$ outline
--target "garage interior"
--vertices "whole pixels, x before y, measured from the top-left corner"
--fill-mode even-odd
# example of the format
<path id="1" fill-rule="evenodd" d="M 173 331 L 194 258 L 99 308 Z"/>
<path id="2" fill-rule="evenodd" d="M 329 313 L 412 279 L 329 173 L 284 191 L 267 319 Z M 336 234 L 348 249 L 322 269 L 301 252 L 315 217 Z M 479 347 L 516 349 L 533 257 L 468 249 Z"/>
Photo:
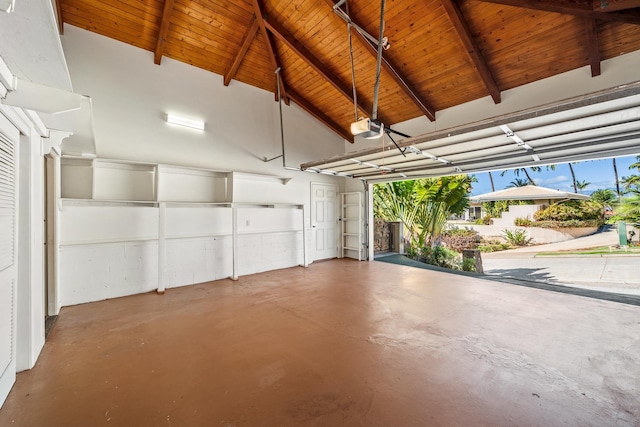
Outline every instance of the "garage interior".
<path id="1" fill-rule="evenodd" d="M 0 425 L 636 425 L 640 415 L 639 307 L 632 305 L 488 281 L 480 278 L 373 262 L 369 235 L 371 186 L 374 182 L 475 172 L 637 154 L 640 141 L 640 5 L 636 0 L 600 1 L 457 0 L 411 1 L 254 0 L 222 2 L 215 0 L 0 0 L 0 396 Z M 363 119 L 383 137 L 368 140 L 350 130 Z M 45 318 L 57 319 L 45 343 Z"/>

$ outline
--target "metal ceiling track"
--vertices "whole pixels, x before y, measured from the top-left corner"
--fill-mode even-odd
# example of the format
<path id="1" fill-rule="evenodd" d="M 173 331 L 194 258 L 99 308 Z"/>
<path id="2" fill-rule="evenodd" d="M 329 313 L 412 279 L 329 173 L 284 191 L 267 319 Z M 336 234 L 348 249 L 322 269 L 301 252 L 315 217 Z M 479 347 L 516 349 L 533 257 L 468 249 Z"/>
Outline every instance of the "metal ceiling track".
<path id="1" fill-rule="evenodd" d="M 640 153 L 640 81 L 592 94 L 484 120 L 470 125 L 452 128 L 439 132 L 411 138 L 407 137 L 399 142 L 392 140 L 401 153 L 394 152 L 394 146 L 361 150 L 322 160 L 301 164 L 301 170 L 310 169 L 318 172 L 345 175 L 355 178 L 384 181 L 406 179 L 410 177 L 451 175 L 457 173 L 470 173 L 558 163 L 580 160 L 636 154 Z"/>

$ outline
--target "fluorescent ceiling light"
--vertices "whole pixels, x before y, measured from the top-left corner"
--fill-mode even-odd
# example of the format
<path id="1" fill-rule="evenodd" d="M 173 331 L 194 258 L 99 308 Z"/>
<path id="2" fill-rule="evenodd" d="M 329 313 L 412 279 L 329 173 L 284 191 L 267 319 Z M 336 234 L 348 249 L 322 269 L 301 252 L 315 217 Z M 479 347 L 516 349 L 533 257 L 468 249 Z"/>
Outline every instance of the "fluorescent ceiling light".
<path id="1" fill-rule="evenodd" d="M 15 7 L 15 0 L 0 0 L 0 11 L 4 12 L 9 13 L 13 12 Z"/>
<path id="2" fill-rule="evenodd" d="M 200 120 L 192 119 L 179 116 L 172 114 L 168 114 L 166 119 L 167 123 L 179 125 L 196 129 L 204 130 L 205 125 L 204 121 Z"/>
<path id="3" fill-rule="evenodd" d="M 368 118 L 363 118 L 351 124 L 351 132 L 354 136 L 358 136 L 362 137 L 366 139 L 375 139 L 381 137 L 384 129 L 383 124 L 372 121 Z"/>

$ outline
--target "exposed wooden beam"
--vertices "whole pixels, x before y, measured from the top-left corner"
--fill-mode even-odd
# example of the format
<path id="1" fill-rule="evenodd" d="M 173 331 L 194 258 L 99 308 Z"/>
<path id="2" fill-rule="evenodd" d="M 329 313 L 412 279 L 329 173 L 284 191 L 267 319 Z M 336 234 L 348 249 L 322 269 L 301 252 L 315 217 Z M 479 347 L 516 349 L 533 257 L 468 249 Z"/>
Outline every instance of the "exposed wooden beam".
<path id="1" fill-rule="evenodd" d="M 352 135 L 323 113 L 320 111 L 309 102 L 297 93 L 291 89 L 289 89 L 288 94 L 291 100 L 314 117 L 341 137 L 349 142 L 353 143 L 354 139 Z"/>
<path id="2" fill-rule="evenodd" d="M 585 24 L 587 39 L 587 46 L 589 54 L 589 59 L 591 70 L 592 78 L 601 74 L 601 59 L 598 40 L 597 25 L 596 20 L 592 19 L 585 18 Z"/>
<path id="3" fill-rule="evenodd" d="M 264 24 L 271 33 L 285 44 L 292 50 L 312 68 L 338 91 L 342 95 L 353 103 L 352 93 L 352 89 L 342 82 L 323 62 L 318 59 L 298 41 L 279 25 L 275 22 L 264 20 Z M 372 112 L 372 105 L 358 105 L 359 109 L 366 112 Z M 385 117 L 380 116 L 380 120 L 385 122 Z"/>
<path id="4" fill-rule="evenodd" d="M 601 12 L 609 12 L 622 10 L 640 7 L 640 0 L 593 0 L 593 10 Z"/>
<path id="5" fill-rule="evenodd" d="M 387 72 L 397 85 L 411 100 L 431 122 L 435 120 L 435 109 L 422 99 L 422 97 L 418 95 L 418 91 L 410 84 L 408 79 L 398 71 L 398 67 L 394 65 L 391 61 L 383 56 L 381 67 Z M 353 31 L 353 33 L 374 57 L 377 57 L 377 47 L 372 44 L 369 40 L 357 31 Z M 327 4 L 333 8 L 335 4 L 333 0 L 325 0 Z M 352 17 L 350 17 L 351 21 L 356 25 L 362 28 L 359 22 Z"/>
<path id="6" fill-rule="evenodd" d="M 61 0 L 54 0 L 55 4 L 56 14 L 57 21 L 59 34 L 62 35 L 64 34 L 64 26 L 63 13 L 61 5 Z"/>
<path id="7" fill-rule="evenodd" d="M 257 31 L 259 27 L 258 22 L 254 14 L 251 26 L 247 30 L 243 42 L 230 67 L 224 77 L 224 85 L 228 86 L 230 82 L 234 77 L 247 52 L 255 37 Z"/>
<path id="8" fill-rule="evenodd" d="M 483 81 L 486 88 L 496 104 L 501 103 L 501 96 L 500 91 L 490 69 L 481 53 L 478 45 L 470 30 L 468 25 L 457 3 L 453 0 L 440 0 L 455 28 L 470 58 Z"/>
<path id="9" fill-rule="evenodd" d="M 160 27 L 156 44 L 156 48 L 154 54 L 154 64 L 160 65 L 162 57 L 164 53 L 164 47 L 166 42 L 166 38 L 169 28 L 171 15 L 173 10 L 174 0 L 165 0 L 163 12 L 159 28 Z"/>
<path id="10" fill-rule="evenodd" d="M 280 66 L 277 59 L 276 52 L 268 32 L 265 26 L 260 0 L 252 0 L 255 16 L 259 26 L 260 31 L 265 41 L 265 43 L 273 69 L 274 75 L 276 79 L 275 72 Z M 280 89 L 283 100 L 288 104 L 288 99 L 282 77 L 280 80 Z M 276 100 L 278 100 L 278 96 L 276 91 Z"/>
<path id="11" fill-rule="evenodd" d="M 628 23 L 638 25 L 640 25 L 640 14 L 631 11 L 613 12 L 607 13 L 597 12 L 592 9 L 591 3 L 576 3 L 554 0 L 479 0 L 486 2 L 525 8 L 578 16 L 585 18 L 598 19 L 607 21 Z"/>

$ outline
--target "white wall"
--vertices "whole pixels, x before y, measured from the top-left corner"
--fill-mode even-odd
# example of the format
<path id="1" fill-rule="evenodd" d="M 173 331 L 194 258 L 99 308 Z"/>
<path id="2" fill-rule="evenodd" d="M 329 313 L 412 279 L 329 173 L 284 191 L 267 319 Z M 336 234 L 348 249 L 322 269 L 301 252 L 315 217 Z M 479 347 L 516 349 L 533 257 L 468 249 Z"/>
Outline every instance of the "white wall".
<path id="1" fill-rule="evenodd" d="M 94 110 L 94 126 L 97 157 L 135 160 L 187 166 L 277 174 L 294 173 L 283 171 L 281 158 L 267 164 L 261 159 L 273 157 L 281 153 L 278 107 L 273 94 L 235 81 L 225 88 L 222 76 L 163 57 L 161 66 L 154 65 L 152 53 L 67 25 L 62 41 L 75 91 L 91 97 Z M 342 153 L 344 148 L 342 139 L 293 104 L 289 106 L 283 105 L 287 166 L 297 166 L 301 163 Z M 166 112 L 205 120 L 205 132 L 169 125 L 164 120 Z"/>
<path id="2" fill-rule="evenodd" d="M 19 276 L 18 297 L 18 336 L 22 337 L 17 346 L 17 367 L 19 371 L 29 369 L 34 365 L 44 343 L 45 336 L 44 325 L 45 314 L 44 297 L 44 275 L 45 271 L 44 254 L 44 160 L 41 150 L 42 138 L 36 133 L 31 131 L 30 135 L 23 135 L 20 142 L 19 177 L 19 209 L 20 215 L 18 245 L 19 254 L 18 259 Z"/>
<path id="3" fill-rule="evenodd" d="M 234 172 L 227 200 L 237 203 L 280 203 L 303 204 L 307 207 L 305 220 L 300 209 L 238 207 L 236 262 L 235 276 L 304 264 L 302 228 L 309 227 L 310 182 L 344 183 L 341 178 L 283 169 L 282 158 L 267 163 L 262 160 L 281 154 L 278 105 L 273 94 L 235 81 L 225 88 L 221 76 L 166 58 L 160 67 L 154 64 L 152 53 L 67 25 L 62 40 L 75 91 L 91 97 L 97 159 L 118 159 Z M 231 207 L 166 206 L 163 239 L 157 205 L 116 204 L 66 201 L 62 204 L 60 229 L 60 304 L 64 306 L 153 290 L 162 282 L 167 288 L 229 277 L 234 273 L 231 218 Z M 287 166 L 297 167 L 300 163 L 343 153 L 343 140 L 293 104 L 283 107 L 283 115 Z M 105 194 L 122 194 L 115 179 L 110 179 L 98 168 L 74 179 L 94 180 L 78 187 L 93 190 L 93 197 L 110 199 Z M 205 130 L 201 131 L 166 124 L 165 113 L 173 113 L 206 121 Z M 173 193 L 169 200 L 192 201 L 226 201 L 199 199 L 199 194 L 186 196 L 184 189 L 164 186 Z M 130 197 L 139 200 L 154 200 L 154 194 L 143 189 L 143 197 Z M 255 176 L 249 173 L 290 178 L 286 180 Z M 160 201 L 166 195 L 159 182 Z M 159 173 L 162 181 L 170 175 Z M 306 258 L 313 262 L 313 252 Z"/>

